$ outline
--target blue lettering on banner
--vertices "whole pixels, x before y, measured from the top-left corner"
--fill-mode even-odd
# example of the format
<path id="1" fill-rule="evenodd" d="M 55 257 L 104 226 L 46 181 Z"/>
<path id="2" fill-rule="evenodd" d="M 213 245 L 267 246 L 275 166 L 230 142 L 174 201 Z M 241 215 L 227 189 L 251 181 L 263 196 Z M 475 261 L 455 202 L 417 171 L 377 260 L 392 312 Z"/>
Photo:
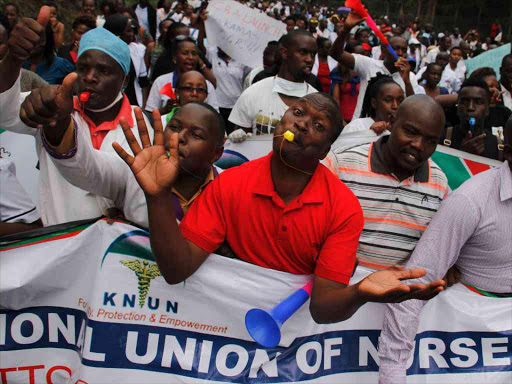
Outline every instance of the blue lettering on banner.
<path id="1" fill-rule="evenodd" d="M 312 380 L 327 375 L 355 372 L 376 372 L 378 368 L 377 344 L 380 330 L 352 330 L 336 331 L 299 338 L 288 348 L 261 349 L 256 343 L 228 337 L 160 326 L 106 322 L 89 320 L 83 311 L 56 307 L 38 307 L 17 311 L 0 311 L 0 352 L 44 348 L 59 348 L 83 352 L 82 365 L 94 367 L 144 370 L 224 382 L 239 381 L 250 383 Z M 512 330 L 504 332 L 450 332 L 428 331 L 417 335 L 413 363 L 407 374 L 429 374 L 512 371 Z"/>

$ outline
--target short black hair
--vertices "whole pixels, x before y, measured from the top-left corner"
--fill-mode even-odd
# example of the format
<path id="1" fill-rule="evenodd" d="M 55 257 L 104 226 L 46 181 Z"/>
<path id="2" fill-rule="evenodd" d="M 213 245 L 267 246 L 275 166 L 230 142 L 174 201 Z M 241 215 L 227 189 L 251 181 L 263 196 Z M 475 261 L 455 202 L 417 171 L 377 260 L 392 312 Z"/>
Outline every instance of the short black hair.
<path id="1" fill-rule="evenodd" d="M 285 23 L 290 20 L 294 22 L 294 24 L 296 20 L 294 16 L 288 16 L 287 18 L 286 16 Z"/>
<path id="2" fill-rule="evenodd" d="M 52 1 L 45 1 L 44 4 L 45 5 L 47 6 L 56 8 L 57 11 L 58 8 L 56 2 Z"/>
<path id="3" fill-rule="evenodd" d="M 210 105 L 206 103 L 200 102 L 191 102 L 186 105 L 198 105 L 206 109 L 215 115 L 215 120 L 214 120 L 217 138 L 216 142 L 218 147 L 223 146 L 225 137 L 226 127 L 224 119 L 220 113 L 214 108 Z M 209 119 L 210 123 L 213 120 Z"/>
<path id="4" fill-rule="evenodd" d="M 76 29 L 79 25 L 84 25 L 90 29 L 92 29 L 96 28 L 96 22 L 92 17 L 84 15 L 81 15 L 74 19 L 72 26 L 72 29 Z"/>
<path id="5" fill-rule="evenodd" d="M 476 87 L 481 88 L 485 90 L 488 97 L 488 103 L 490 103 L 491 99 L 492 96 L 488 86 L 487 85 L 482 79 L 472 78 L 470 75 L 470 78 L 466 79 L 463 83 L 459 91 L 459 98 L 461 92 L 464 88 L 471 87 Z"/>
<path id="6" fill-rule="evenodd" d="M 452 47 L 450 50 L 450 53 L 454 51 L 454 50 L 458 50 L 461 51 L 462 54 L 462 49 L 458 46 L 454 46 L 456 47 Z"/>
<path id="7" fill-rule="evenodd" d="M 484 80 L 485 77 L 490 76 L 497 76 L 496 73 L 493 68 L 489 67 L 481 67 L 472 72 L 469 78 L 473 79 L 477 79 Z"/>
<path id="8" fill-rule="evenodd" d="M 512 60 L 512 54 L 507 54 L 507 55 L 503 57 L 501 64 L 501 66 L 502 68 L 507 60 Z"/>
<path id="9" fill-rule="evenodd" d="M 427 67 L 426 71 L 428 71 L 432 69 L 433 67 L 437 66 L 441 68 L 442 71 L 444 69 L 440 66 L 442 65 L 440 65 L 435 62 L 428 64 Z"/>
<path id="10" fill-rule="evenodd" d="M 376 116 L 376 111 L 372 107 L 371 103 L 371 99 L 376 98 L 380 91 L 383 86 L 387 84 L 394 84 L 400 86 L 394 80 L 391 76 L 382 74 L 383 73 L 377 73 L 376 77 L 371 78 L 367 86 L 364 97 L 362 107 L 360 118 L 368 117 L 375 118 Z"/>
<path id="11" fill-rule="evenodd" d="M 323 48 L 324 43 L 328 41 L 329 41 L 329 39 L 322 37 L 317 37 L 316 41 L 317 43 L 317 48 L 319 49 Z"/>
<path id="12" fill-rule="evenodd" d="M 7 17 L 4 13 L 0 12 L 0 26 L 4 27 L 6 30 L 7 34 L 7 38 L 9 38 L 10 34 L 10 33 L 12 29 Z"/>
<path id="13" fill-rule="evenodd" d="M 123 34 L 130 19 L 128 17 L 121 14 L 115 14 L 107 18 L 103 27 L 110 32 L 115 35 L 119 37 Z"/>
<path id="14" fill-rule="evenodd" d="M 313 35 L 310 32 L 303 29 L 296 29 L 298 30 L 293 30 L 286 34 L 281 37 L 279 41 L 285 48 L 288 48 L 295 43 L 297 37 L 302 36 L 312 37 L 313 39 Z"/>
<path id="15" fill-rule="evenodd" d="M 329 120 L 333 123 L 334 127 L 334 131 L 331 140 L 331 144 L 334 143 L 341 133 L 343 128 L 343 120 L 338 104 L 334 98 L 328 94 L 321 92 L 317 92 L 306 95 L 298 100 L 300 101 L 305 101 L 313 103 L 316 106 L 326 111 L 328 115 Z M 319 98 L 324 100 L 318 100 Z"/>
<path id="16" fill-rule="evenodd" d="M 17 4 L 13 2 L 8 2 L 2 5 L 4 6 L 1 8 L 5 9 L 7 6 L 11 6 L 15 8 L 16 10 L 16 12 L 19 16 L 19 8 Z"/>

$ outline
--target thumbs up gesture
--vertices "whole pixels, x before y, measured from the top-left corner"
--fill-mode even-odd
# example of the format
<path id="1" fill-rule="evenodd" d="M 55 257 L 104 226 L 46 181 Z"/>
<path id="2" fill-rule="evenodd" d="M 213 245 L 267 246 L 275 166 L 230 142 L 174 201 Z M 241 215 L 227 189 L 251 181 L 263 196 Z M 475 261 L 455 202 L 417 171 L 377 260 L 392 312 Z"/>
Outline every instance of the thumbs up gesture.
<path id="1" fill-rule="evenodd" d="M 8 59 L 20 66 L 27 59 L 28 59 L 35 49 L 45 44 L 45 30 L 50 17 L 50 8 L 47 6 L 43 6 L 40 11 L 37 20 L 27 18 L 23 19 L 13 28 L 8 43 L 9 50 Z"/>
<path id="2" fill-rule="evenodd" d="M 73 110 L 73 88 L 77 78 L 77 74 L 73 72 L 66 76 L 62 85 L 47 85 L 32 91 L 26 98 L 21 106 L 20 113 L 21 120 L 27 125 L 34 128 L 45 128 L 45 133 L 48 139 L 54 144 L 54 140 L 50 137 L 60 137 L 65 131 L 70 123 L 71 114 Z"/>

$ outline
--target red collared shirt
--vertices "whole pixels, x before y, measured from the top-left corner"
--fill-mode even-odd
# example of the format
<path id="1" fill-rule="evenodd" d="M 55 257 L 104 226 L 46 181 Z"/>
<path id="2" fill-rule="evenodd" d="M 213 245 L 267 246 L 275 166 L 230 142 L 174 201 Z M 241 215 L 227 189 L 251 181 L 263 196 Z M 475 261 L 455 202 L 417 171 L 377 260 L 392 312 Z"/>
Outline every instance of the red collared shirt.
<path id="1" fill-rule="evenodd" d="M 210 254 L 214 252 L 225 240 L 240 259 L 263 267 L 296 274 L 314 274 L 324 278 L 345 284 L 349 282 L 354 266 L 359 237 L 363 227 L 363 214 L 357 198 L 345 185 L 324 166 L 320 164 L 302 194 L 286 205 L 274 190 L 270 167 L 272 151 L 269 155 L 224 172 L 207 187 L 191 207 L 180 226 L 183 236 Z"/>
<path id="2" fill-rule="evenodd" d="M 126 95 L 124 95 L 122 105 L 118 115 L 115 119 L 111 121 L 107 121 L 102 123 L 98 126 L 86 115 L 77 97 L 74 97 L 74 109 L 80 113 L 80 114 L 87 123 L 90 130 L 91 137 L 93 148 L 99 150 L 104 139 L 109 131 L 116 129 L 118 126 L 120 117 L 125 117 L 130 127 L 134 124 L 132 116 L 132 109 L 129 101 Z"/>

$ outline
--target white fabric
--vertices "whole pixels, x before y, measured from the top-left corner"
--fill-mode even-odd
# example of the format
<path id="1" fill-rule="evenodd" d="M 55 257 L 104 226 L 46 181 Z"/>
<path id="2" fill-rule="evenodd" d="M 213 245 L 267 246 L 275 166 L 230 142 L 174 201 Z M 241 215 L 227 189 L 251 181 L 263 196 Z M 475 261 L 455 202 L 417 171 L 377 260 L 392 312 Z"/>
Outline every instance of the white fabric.
<path id="1" fill-rule="evenodd" d="M 167 102 L 170 98 L 167 96 L 160 93 L 160 91 L 167 83 L 171 83 L 173 78 L 174 72 L 173 72 L 159 76 L 156 80 L 155 80 L 151 88 L 146 105 L 145 110 L 151 112 L 155 109 L 159 109 L 163 107 Z M 218 111 L 219 106 L 216 95 L 216 91 L 213 85 L 207 80 L 206 80 L 208 91 L 208 96 L 205 101 L 206 103 L 210 105 Z"/>
<path id="2" fill-rule="evenodd" d="M 231 142 L 236 143 L 242 142 L 246 140 L 249 137 L 253 135 L 250 133 L 246 133 L 243 128 L 238 128 L 240 129 L 237 129 L 230 134 L 229 133 L 228 138 Z"/>
<path id="3" fill-rule="evenodd" d="M 134 82 L 134 86 L 135 92 L 137 99 L 138 106 L 142 108 L 143 106 L 143 98 L 142 89 L 140 86 L 138 79 L 142 77 L 147 77 L 148 75 L 147 68 L 145 63 L 144 58 L 146 51 L 146 47 L 140 43 L 133 42 L 129 44 L 129 46 L 131 59 L 134 66 L 136 78 Z"/>
<path id="4" fill-rule="evenodd" d="M 184 15 L 182 14 L 184 13 L 174 13 L 171 17 L 172 20 L 176 22 L 181 22 L 182 19 Z"/>
<path id="5" fill-rule="evenodd" d="M 329 71 L 331 71 L 335 69 L 338 65 L 338 63 L 335 59 L 330 56 L 327 57 L 327 62 L 329 67 Z M 316 76 L 317 76 L 319 68 L 319 59 L 318 54 L 316 54 L 314 64 L 312 69 L 312 73 Z"/>
<path id="6" fill-rule="evenodd" d="M 150 29 L 149 25 L 148 16 L 148 7 L 144 8 L 141 8 L 138 4 L 135 10 L 139 25 L 143 27 L 148 33 Z M 156 40 L 158 40 L 160 36 L 159 26 L 160 20 L 158 16 L 157 15 L 156 22 Z"/>
<path id="7" fill-rule="evenodd" d="M 436 57 L 439 52 L 440 52 L 440 48 L 438 47 L 436 47 L 428 52 L 426 56 L 423 60 L 421 64 L 421 67 L 427 66 L 429 64 L 435 62 Z"/>
<path id="8" fill-rule="evenodd" d="M 504 106 L 512 110 L 512 95 L 510 91 L 508 91 L 500 82 L 501 91 L 503 91 L 502 98 L 503 98 Z"/>
<path id="9" fill-rule="evenodd" d="M 376 60 L 380 60 L 381 59 L 382 49 L 380 45 L 379 45 L 372 48 L 372 55 L 371 57 Z"/>
<path id="10" fill-rule="evenodd" d="M 248 87 L 252 85 L 252 82 L 257 74 L 264 70 L 263 64 L 251 70 L 251 72 L 246 76 L 244 81 L 243 90 L 247 89 Z"/>
<path id="11" fill-rule="evenodd" d="M 335 32 L 331 32 L 328 28 L 324 29 L 323 33 L 317 26 L 316 32 L 314 35 L 315 38 L 322 37 L 323 37 L 330 40 L 333 44 L 336 39 L 337 39 L 337 35 Z"/>
<path id="12" fill-rule="evenodd" d="M 374 119 L 370 117 L 365 117 L 367 118 L 361 118 L 353 120 L 343 128 L 342 134 L 346 134 L 350 133 L 370 130 L 370 127 L 375 123 Z"/>
<path id="13" fill-rule="evenodd" d="M 355 61 L 354 69 L 361 79 L 360 84 L 360 89 L 356 107 L 354 112 L 353 119 L 359 118 L 367 86 L 370 79 L 380 73 L 391 76 L 396 83 L 401 87 L 405 94 L 406 93 L 405 84 L 399 72 L 398 71 L 392 74 L 389 71 L 385 66 L 383 60 L 377 60 L 358 54 L 353 54 Z M 409 75 L 411 85 L 415 94 L 424 94 L 425 92 L 423 88 L 419 86 L 415 74 L 411 71 Z"/>
<path id="14" fill-rule="evenodd" d="M 16 168 L 14 163 L 9 160 L 0 158 L 0 222 L 9 223 L 25 223 L 29 224 L 38 220 L 40 216 L 35 205 L 30 198 L 19 182 L 16 176 Z"/>
<path id="15" fill-rule="evenodd" d="M 106 20 L 105 19 L 103 15 L 98 15 L 96 18 L 96 26 L 99 27 L 103 27 L 105 23 Z"/>
<path id="16" fill-rule="evenodd" d="M 254 134 L 258 131 L 265 133 L 272 133 L 275 127 L 288 108 L 277 92 L 273 92 L 275 80 L 275 77 L 270 77 L 262 80 L 254 84 L 244 91 L 236 103 L 229 117 L 229 121 L 240 127 L 247 128 L 252 128 Z M 313 93 L 318 91 L 305 82 L 304 95 Z"/>
<path id="17" fill-rule="evenodd" d="M 163 21 L 172 13 L 172 9 L 168 10 L 170 11 L 166 13 L 164 8 L 159 8 L 157 11 L 157 17 L 161 23 Z"/>
<path id="18" fill-rule="evenodd" d="M 452 44 L 451 43 L 451 48 L 455 47 L 459 47 L 461 42 L 464 40 L 460 34 L 458 38 L 456 38 L 453 34 L 451 35 L 450 36 L 451 40 Z"/>
<path id="19" fill-rule="evenodd" d="M 20 80 L 19 77 L 13 87 L 0 95 L 0 126 L 4 129 L 12 132 L 34 136 L 36 141 L 36 150 L 38 154 L 40 163 L 40 196 L 41 218 L 45 226 L 98 217 L 103 214 L 102 206 L 98 203 L 97 196 L 75 187 L 64 179 L 50 159 L 49 155 L 42 145 L 41 131 L 27 126 L 19 118 L 20 106 L 29 93 L 20 93 Z M 112 143 L 117 142 L 126 150 L 131 152 L 122 131 L 122 127 L 118 125 L 117 129 L 109 131 L 102 143 L 100 151 L 113 152 Z M 75 111 L 72 115 L 80 129 L 89 132 L 88 126 L 85 120 L 81 117 L 79 112 Z M 89 133 L 85 138 L 87 145 L 92 146 L 92 141 Z M 150 136 L 153 136 L 153 130 L 149 128 Z M 132 110 L 132 117 L 135 122 L 135 117 Z M 148 121 L 147 126 L 151 127 Z"/>
<path id="20" fill-rule="evenodd" d="M 461 87 L 463 81 L 457 73 L 457 72 L 452 69 L 449 64 L 445 68 L 442 75 L 441 80 L 439 84 L 440 87 L 444 87 L 448 89 L 449 93 L 458 93 Z"/>
<path id="21" fill-rule="evenodd" d="M 227 63 L 218 56 L 218 50 L 216 46 L 209 46 L 206 51 L 207 55 L 207 59 L 212 63 L 212 70 L 216 78 L 217 86 L 215 90 L 219 107 L 231 109 L 235 104 L 237 100 L 240 96 L 243 90 L 243 83 L 245 75 L 250 71 L 250 68 L 232 59 Z"/>

